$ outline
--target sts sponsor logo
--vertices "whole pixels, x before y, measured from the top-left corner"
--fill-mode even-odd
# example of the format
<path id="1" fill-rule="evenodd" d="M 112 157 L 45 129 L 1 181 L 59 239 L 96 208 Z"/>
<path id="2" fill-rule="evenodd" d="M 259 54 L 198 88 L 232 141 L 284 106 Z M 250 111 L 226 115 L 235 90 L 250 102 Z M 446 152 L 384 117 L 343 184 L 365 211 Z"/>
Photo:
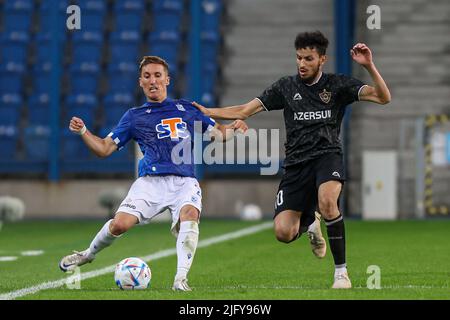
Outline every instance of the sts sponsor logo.
<path id="1" fill-rule="evenodd" d="M 158 134 L 158 139 L 162 139 L 170 137 L 171 140 L 176 140 L 188 138 L 190 134 L 187 128 L 187 124 L 180 118 L 169 118 L 167 119 L 162 119 L 160 123 L 156 127 Z"/>

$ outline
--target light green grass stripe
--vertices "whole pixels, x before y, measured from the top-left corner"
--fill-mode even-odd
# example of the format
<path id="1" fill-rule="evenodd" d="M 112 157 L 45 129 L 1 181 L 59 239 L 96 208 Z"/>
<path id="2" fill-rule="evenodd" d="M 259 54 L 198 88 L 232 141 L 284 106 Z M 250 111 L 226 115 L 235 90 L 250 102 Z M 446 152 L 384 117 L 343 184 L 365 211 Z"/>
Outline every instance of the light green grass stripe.
<path id="1" fill-rule="evenodd" d="M 269 228 L 273 225 L 271 221 L 247 228 L 200 241 L 197 248 L 201 248 L 242 237 L 256 233 Z M 34 294 L 40 291 L 48 289 L 54 289 L 65 285 L 68 281 L 69 277 L 58 280 L 42 283 L 38 285 L 21 289 L 0 295 L 0 300 L 13 300 L 27 295 Z M 115 264 L 104 268 L 95 270 L 81 274 L 81 280 L 84 280 L 110 273 L 115 271 Z M 142 257 L 141 258 L 145 261 L 152 261 L 166 257 L 176 255 L 176 249 L 167 249 Z"/>

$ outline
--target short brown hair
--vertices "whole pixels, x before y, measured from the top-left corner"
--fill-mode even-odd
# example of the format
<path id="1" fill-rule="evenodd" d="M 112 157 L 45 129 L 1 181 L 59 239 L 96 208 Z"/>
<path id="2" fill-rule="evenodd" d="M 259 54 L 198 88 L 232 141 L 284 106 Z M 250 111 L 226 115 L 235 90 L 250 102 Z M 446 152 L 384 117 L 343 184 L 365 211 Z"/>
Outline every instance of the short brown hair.
<path id="1" fill-rule="evenodd" d="M 163 59 L 157 56 L 144 56 L 141 61 L 139 65 L 139 75 L 141 75 L 142 69 L 145 65 L 152 64 L 158 64 L 163 65 L 164 68 L 168 76 L 169 74 L 169 67 L 167 62 Z"/>

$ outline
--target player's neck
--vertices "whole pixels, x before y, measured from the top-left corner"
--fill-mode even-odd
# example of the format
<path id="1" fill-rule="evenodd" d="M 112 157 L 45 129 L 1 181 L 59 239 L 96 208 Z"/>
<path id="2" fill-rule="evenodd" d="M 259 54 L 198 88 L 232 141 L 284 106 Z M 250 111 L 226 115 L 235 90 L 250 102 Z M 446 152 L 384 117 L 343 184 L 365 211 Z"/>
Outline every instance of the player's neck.
<path id="1" fill-rule="evenodd" d="M 319 71 L 315 78 L 309 83 L 305 83 L 307 82 L 304 83 L 308 86 L 311 86 L 319 82 L 320 79 L 322 75 L 322 71 Z"/>
<path id="2" fill-rule="evenodd" d="M 159 99 L 149 99 L 151 98 L 147 97 L 147 102 L 152 103 L 161 103 L 167 99 L 167 96 L 165 96 Z"/>

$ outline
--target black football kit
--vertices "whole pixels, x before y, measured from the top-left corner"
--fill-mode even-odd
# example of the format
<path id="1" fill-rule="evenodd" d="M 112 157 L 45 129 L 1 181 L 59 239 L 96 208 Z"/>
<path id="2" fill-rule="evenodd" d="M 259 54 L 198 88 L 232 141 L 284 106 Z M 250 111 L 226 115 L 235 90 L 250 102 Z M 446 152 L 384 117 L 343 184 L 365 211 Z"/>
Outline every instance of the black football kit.
<path id="1" fill-rule="evenodd" d="M 269 87 L 258 97 L 266 111 L 283 110 L 286 130 L 285 156 L 283 177 L 278 190 L 275 208 L 275 216 L 285 210 L 302 211 L 301 228 L 305 228 L 314 221 L 314 212 L 317 206 L 318 198 L 318 189 L 321 183 L 332 180 L 345 181 L 341 142 L 339 137 L 341 124 L 347 105 L 359 100 L 359 92 L 364 85 L 361 81 L 342 74 L 329 74 L 323 73 L 316 83 L 309 85 L 303 83 L 299 75 L 283 77 Z"/>

